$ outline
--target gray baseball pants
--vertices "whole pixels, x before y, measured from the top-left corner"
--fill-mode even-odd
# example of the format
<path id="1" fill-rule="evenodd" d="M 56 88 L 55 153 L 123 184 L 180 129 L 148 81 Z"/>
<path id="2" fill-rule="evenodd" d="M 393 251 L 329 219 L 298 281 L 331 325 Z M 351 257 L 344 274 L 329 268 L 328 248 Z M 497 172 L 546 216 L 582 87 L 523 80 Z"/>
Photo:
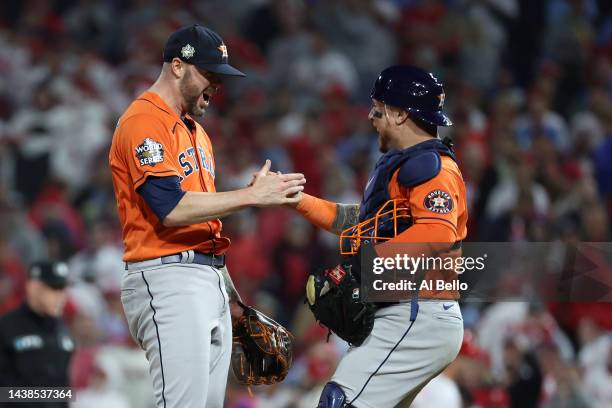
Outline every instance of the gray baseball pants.
<path id="1" fill-rule="evenodd" d="M 157 408 L 222 408 L 224 400 L 232 347 L 232 329 L 227 295 L 221 273 L 213 267 L 196 264 L 175 263 L 162 265 L 159 259 L 129 265 L 122 282 L 121 299 L 132 337 L 145 350 L 153 383 Z"/>
<path id="2" fill-rule="evenodd" d="M 352 406 L 359 408 L 386 408 L 397 407 L 408 408 L 420 390 L 454 360 L 460 349 L 463 338 L 463 322 L 459 304 L 454 301 L 428 300 L 419 300 L 418 314 L 410 330 L 411 303 L 402 303 L 381 309 L 376 312 L 374 326 L 371 334 L 361 346 L 351 348 L 341 360 L 331 380 L 341 387 Z"/>

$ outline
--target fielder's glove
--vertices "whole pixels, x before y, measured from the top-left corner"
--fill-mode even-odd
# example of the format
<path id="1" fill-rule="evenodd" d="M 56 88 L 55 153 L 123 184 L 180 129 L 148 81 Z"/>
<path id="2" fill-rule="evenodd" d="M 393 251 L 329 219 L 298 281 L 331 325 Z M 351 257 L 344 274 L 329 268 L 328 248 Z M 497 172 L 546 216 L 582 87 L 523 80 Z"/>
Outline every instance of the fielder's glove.
<path id="1" fill-rule="evenodd" d="M 271 384 L 283 381 L 292 363 L 293 343 L 293 336 L 286 328 L 255 309 L 238 302 L 243 309 L 243 315 L 233 322 L 233 345 L 231 361 L 233 371 L 240 384 L 249 385 Z"/>

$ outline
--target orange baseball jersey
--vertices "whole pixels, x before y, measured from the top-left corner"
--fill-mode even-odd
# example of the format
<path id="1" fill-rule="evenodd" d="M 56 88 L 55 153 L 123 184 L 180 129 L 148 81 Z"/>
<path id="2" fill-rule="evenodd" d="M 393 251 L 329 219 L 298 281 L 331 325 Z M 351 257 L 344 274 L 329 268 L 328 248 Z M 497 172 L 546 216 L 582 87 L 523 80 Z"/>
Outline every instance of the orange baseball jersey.
<path id="1" fill-rule="evenodd" d="M 392 199 L 399 199 L 407 201 L 415 226 L 398 235 L 392 242 L 412 242 L 416 243 L 458 241 L 465 239 L 467 232 L 467 219 L 468 219 L 465 184 L 457 164 L 453 159 L 447 156 L 441 156 L 441 169 L 437 176 L 423 183 L 413 187 L 407 188 L 400 185 L 397 180 L 399 170 L 395 172 L 389 184 L 389 192 Z M 451 234 L 445 234 L 444 230 L 437 236 L 425 236 L 426 231 L 415 234 L 415 227 L 421 224 L 438 224 L 450 229 Z M 422 298 L 451 299 L 459 299 L 458 291 L 421 291 L 419 295 Z M 440 279 L 448 280 L 455 277 L 446 276 L 442 271 L 429 271 L 424 278 L 433 280 Z"/>
<path id="2" fill-rule="evenodd" d="M 177 253 L 188 250 L 194 250 L 206 253 L 223 254 L 230 244 L 230 239 L 221 236 L 222 223 L 218 219 L 194 225 L 175 227 L 165 227 L 137 191 L 149 176 L 178 176 L 182 190 L 198 192 L 215 192 L 215 167 L 212 147 L 209 137 L 200 125 L 187 115 L 186 120 L 189 126 L 155 93 L 145 92 L 133 102 L 119 120 L 112 142 L 109 158 L 125 251 L 123 261 L 139 261 Z"/>
<path id="3" fill-rule="evenodd" d="M 465 184 L 456 162 L 448 156 L 441 156 L 441 168 L 439 173 L 433 178 L 419 185 L 409 188 L 401 186 L 397 180 L 399 169 L 394 173 L 389 184 L 389 191 L 391 199 L 407 199 L 414 224 L 425 223 L 439 223 L 451 228 L 456 236 L 456 241 L 463 240 L 467 234 L 467 213 Z"/>

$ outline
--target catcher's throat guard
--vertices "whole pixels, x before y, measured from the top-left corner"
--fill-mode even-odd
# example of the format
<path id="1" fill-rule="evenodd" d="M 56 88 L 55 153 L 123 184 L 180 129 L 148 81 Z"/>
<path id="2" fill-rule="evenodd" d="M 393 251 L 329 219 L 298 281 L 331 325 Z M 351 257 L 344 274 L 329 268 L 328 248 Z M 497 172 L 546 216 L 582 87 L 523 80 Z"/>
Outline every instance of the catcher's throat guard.
<path id="1" fill-rule="evenodd" d="M 365 243 L 374 245 L 392 239 L 412 225 L 412 219 L 408 204 L 405 200 L 394 199 L 388 201 L 378 210 L 374 216 L 342 231 L 340 235 L 340 255 L 353 255 L 357 254 L 361 245 Z"/>

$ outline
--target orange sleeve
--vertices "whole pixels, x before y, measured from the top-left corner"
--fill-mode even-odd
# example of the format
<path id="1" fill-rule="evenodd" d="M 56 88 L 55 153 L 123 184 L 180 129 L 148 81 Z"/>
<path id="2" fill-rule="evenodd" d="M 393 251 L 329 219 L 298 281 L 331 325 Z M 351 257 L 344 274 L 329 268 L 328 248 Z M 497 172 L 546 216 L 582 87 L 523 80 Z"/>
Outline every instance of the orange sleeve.
<path id="1" fill-rule="evenodd" d="M 304 193 L 302 199 L 296 208 L 308 221 L 320 228 L 330 231 L 336 217 L 337 209 L 336 203 L 321 199 Z"/>
<path id="2" fill-rule="evenodd" d="M 437 223 L 427 224 L 423 223 L 421 224 L 416 224 L 406 230 L 390 241 L 395 243 L 404 242 L 410 242 L 419 243 L 423 242 L 432 243 L 453 243 L 458 239 L 454 229 L 445 224 Z"/>
<path id="3" fill-rule="evenodd" d="M 430 180 L 424 183 L 409 189 L 409 204 L 415 224 L 441 224 L 453 229 L 457 236 L 458 216 L 459 211 L 458 206 L 464 199 L 460 197 L 461 191 L 453 177 L 452 173 L 448 172 L 443 168 L 437 176 Z"/>
<path id="4" fill-rule="evenodd" d="M 428 255 L 445 251 L 449 249 L 449 243 L 455 243 L 457 236 L 455 230 L 444 224 L 434 223 L 432 224 L 416 224 L 406 230 L 393 239 L 376 246 L 376 252 L 379 256 L 386 257 L 394 257 L 398 252 L 398 246 L 394 244 L 405 243 L 412 243 L 415 244 L 402 247 L 402 252 L 415 256 L 422 254 Z"/>
<path id="5" fill-rule="evenodd" d="M 402 186 L 397 182 L 398 172 L 393 175 L 389 184 L 389 189 L 391 196 L 396 198 L 400 197 L 407 201 L 414 224 L 396 237 L 386 242 L 393 243 L 407 242 L 428 244 L 435 243 L 452 243 L 463 238 L 457 233 L 459 206 L 463 201 L 462 196 L 463 192 L 451 172 L 443 168 L 438 175 L 424 183 L 410 188 Z M 384 244 L 377 245 L 377 251 L 384 248 Z"/>
<path id="6" fill-rule="evenodd" d="M 137 115 L 128 118 L 125 122 L 120 122 L 119 135 L 121 142 L 121 159 L 128 169 L 135 191 L 150 176 L 180 176 L 180 168 L 176 156 L 176 142 L 171 131 L 164 126 L 163 122 L 149 115 Z"/>

